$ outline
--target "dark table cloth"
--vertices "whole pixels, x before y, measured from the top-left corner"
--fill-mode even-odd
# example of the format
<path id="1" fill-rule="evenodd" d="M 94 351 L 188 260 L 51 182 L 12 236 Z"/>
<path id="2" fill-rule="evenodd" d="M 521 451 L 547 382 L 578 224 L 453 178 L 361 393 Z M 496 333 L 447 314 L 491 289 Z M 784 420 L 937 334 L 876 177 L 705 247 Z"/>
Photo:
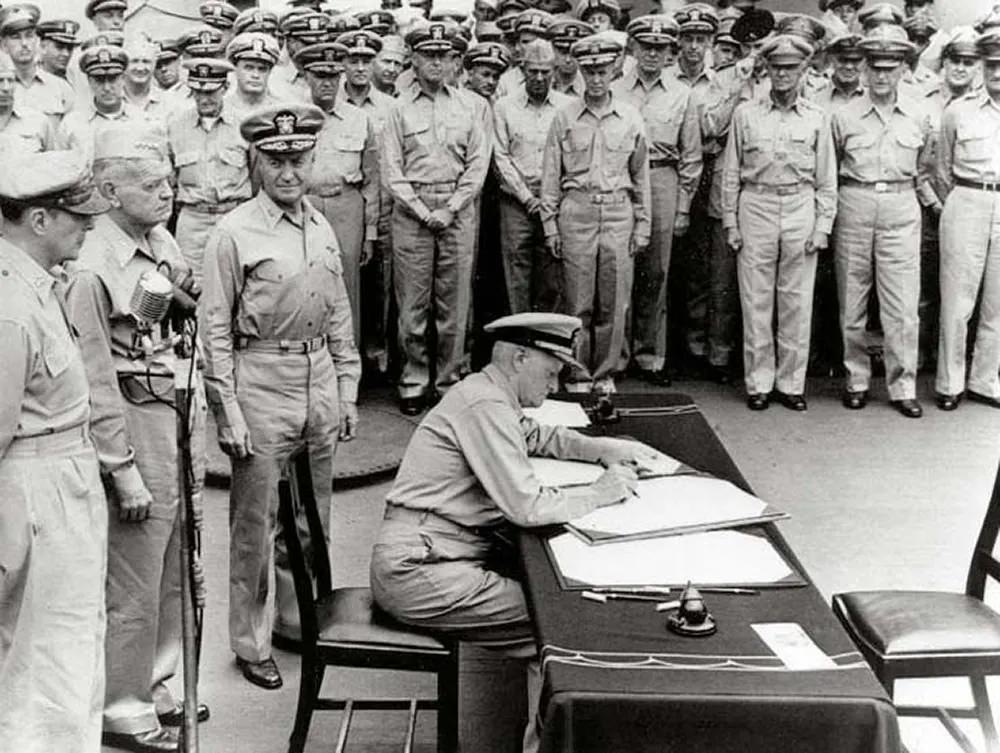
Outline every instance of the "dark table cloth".
<path id="1" fill-rule="evenodd" d="M 805 587 L 762 589 L 757 596 L 705 594 L 705 602 L 719 625 L 717 634 L 704 638 L 683 638 L 666 631 L 666 614 L 656 612 L 652 603 L 613 601 L 602 604 L 580 598 L 580 592 L 561 589 L 543 540 L 559 530 L 523 532 L 520 541 L 527 590 L 541 649 L 544 682 L 542 753 L 667 752 L 894 753 L 899 750 L 897 719 L 891 702 L 811 582 Z M 623 416 L 618 423 L 591 428 L 594 433 L 632 436 L 693 466 L 751 490 L 717 437 L 688 397 L 681 395 L 631 395 L 615 397 L 615 405 L 626 413 L 628 408 L 658 406 L 666 408 L 663 416 Z M 764 622 L 797 622 L 838 667 L 834 670 L 788 671 L 749 626 Z M 808 581 L 807 575 L 774 525 L 764 527 L 766 534 Z"/>

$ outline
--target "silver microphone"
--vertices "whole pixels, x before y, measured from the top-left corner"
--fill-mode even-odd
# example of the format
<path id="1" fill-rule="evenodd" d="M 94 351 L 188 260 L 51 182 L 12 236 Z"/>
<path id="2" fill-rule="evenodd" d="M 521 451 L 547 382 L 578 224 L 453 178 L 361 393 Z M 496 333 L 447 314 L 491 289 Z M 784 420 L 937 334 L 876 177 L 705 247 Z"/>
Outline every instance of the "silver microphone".
<path id="1" fill-rule="evenodd" d="M 131 311 L 140 328 L 149 330 L 166 316 L 173 297 L 173 285 L 171 281 L 158 271 L 150 270 L 141 275 L 137 283 L 130 300 Z"/>

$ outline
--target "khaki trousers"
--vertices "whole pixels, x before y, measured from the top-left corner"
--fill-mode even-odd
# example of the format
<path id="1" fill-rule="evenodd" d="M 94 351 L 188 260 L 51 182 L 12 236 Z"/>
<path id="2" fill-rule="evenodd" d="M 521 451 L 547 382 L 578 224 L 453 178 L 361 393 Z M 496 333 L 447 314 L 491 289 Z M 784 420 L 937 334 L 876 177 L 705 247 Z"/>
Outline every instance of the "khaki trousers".
<path id="1" fill-rule="evenodd" d="M 633 325 L 632 356 L 641 369 L 656 371 L 662 370 L 665 364 L 667 348 L 667 286 L 673 243 L 673 232 L 677 206 L 678 178 L 675 167 L 668 166 L 650 169 L 651 205 L 651 232 L 650 243 L 645 251 L 634 258 L 634 280 L 632 292 Z"/>
<path id="2" fill-rule="evenodd" d="M 433 357 L 435 367 L 434 385 L 441 394 L 460 379 L 464 356 L 470 306 L 475 244 L 478 225 L 474 203 L 470 202 L 456 214 L 451 225 L 440 232 L 433 232 L 403 206 L 394 204 L 392 222 L 393 264 L 394 285 L 398 309 L 398 332 L 400 353 L 404 361 L 398 387 L 400 398 L 412 398 L 427 394 L 431 387 L 431 361 L 429 325 L 432 321 L 436 335 Z M 418 188 L 418 194 L 431 211 L 445 207 L 452 194 L 451 190 L 438 192 L 430 188 Z"/>
<path id="3" fill-rule="evenodd" d="M 249 429 L 254 455 L 244 460 L 233 459 L 230 499 L 230 566 L 229 629 L 231 650 L 244 661 L 259 662 L 271 657 L 271 629 L 291 637 L 298 637 L 299 626 L 298 608 L 284 544 L 277 526 L 278 484 L 292 453 L 303 447 L 309 452 L 314 492 L 321 518 L 328 527 L 332 492 L 333 461 L 339 430 L 339 403 L 335 367 L 327 349 L 308 354 L 238 351 L 236 365 L 237 399 Z M 311 557 L 307 535 L 304 539 L 307 563 Z"/>
<path id="4" fill-rule="evenodd" d="M 937 371 L 935 389 L 941 394 L 958 394 L 966 390 L 966 341 L 968 324 L 977 300 L 977 294 L 981 294 L 979 320 L 971 366 L 968 376 L 968 389 L 989 397 L 1000 398 L 1000 275 L 1000 193 L 956 186 L 947 198 L 940 223 L 940 324 Z"/>
<path id="5" fill-rule="evenodd" d="M 744 244 L 738 256 L 737 268 L 743 318 L 745 387 L 748 393 L 769 393 L 775 388 L 787 394 L 803 394 L 809 347 L 811 311 L 817 254 L 805 254 L 805 245 L 813 232 L 815 219 L 814 191 L 804 184 L 798 192 L 785 196 L 761 192 L 745 187 L 739 198 L 738 223 Z M 773 327 L 777 313 L 777 328 Z"/>
<path id="6" fill-rule="evenodd" d="M 633 263 L 628 251 L 634 223 L 632 203 L 626 198 L 606 203 L 595 203 L 587 193 L 571 190 L 564 195 L 559 209 L 558 226 L 562 243 L 565 304 L 565 313 L 581 318 L 582 327 L 577 343 L 577 358 L 587 371 L 570 375 L 570 382 L 587 382 L 612 376 L 618 368 L 625 341 L 625 323 L 630 311 Z"/>
<path id="7" fill-rule="evenodd" d="M 96 455 L 82 428 L 35 439 L 15 440 L 0 459 L 0 644 L 0 750 L 4 753 L 51 753 L 55 751 L 98 753 L 101 749 L 101 711 L 104 695 L 104 656 L 107 511 Z"/>
<path id="8" fill-rule="evenodd" d="M 500 199 L 500 217 L 502 256 L 509 303 L 511 313 L 522 313 L 527 311 L 558 312 L 562 304 L 562 272 L 560 262 L 549 254 L 545 247 L 544 233 L 540 218 L 529 215 L 522 204 L 513 198 L 503 194 Z"/>
<path id="9" fill-rule="evenodd" d="M 175 234 L 175 238 L 185 260 L 191 269 L 197 283 L 201 285 L 203 278 L 204 256 L 205 249 L 209 235 L 224 215 L 201 211 L 189 205 L 185 205 L 180 208 L 177 218 Z"/>
<path id="10" fill-rule="evenodd" d="M 890 400 L 912 399 L 916 397 L 916 378 L 919 328 L 918 309 L 920 285 L 920 244 L 921 210 L 914 191 L 898 193 L 879 193 L 868 187 L 847 185 L 840 188 L 838 202 L 838 216 L 833 236 L 847 385 L 850 391 L 867 391 L 870 385 L 871 369 L 867 333 L 869 301 L 874 284 L 877 292 L 883 333 L 887 388 Z"/>
<path id="11" fill-rule="evenodd" d="M 340 194 L 322 197 L 309 194 L 308 199 L 316 209 L 322 213 L 333 229 L 339 245 L 343 271 L 343 277 L 351 310 L 355 343 L 361 351 L 361 260 L 365 231 L 364 197 L 356 186 L 345 185 Z"/>
<path id="12" fill-rule="evenodd" d="M 132 403 L 126 400 L 126 423 L 135 454 L 136 467 L 153 498 L 148 519 L 139 523 L 119 522 L 119 501 L 112 485 L 106 484 L 109 499 L 106 656 L 107 680 L 104 709 L 104 728 L 109 731 L 131 734 L 158 729 L 157 714 L 174 709 L 177 704 L 164 683 L 175 674 L 181 655 L 181 590 L 179 548 L 176 425 L 175 411 L 169 406 L 156 402 Z M 194 400 L 191 455 L 195 480 L 194 491 L 200 494 L 205 470 L 205 426 L 207 407 L 199 380 Z M 158 394 L 172 399 L 172 378 L 156 377 L 151 383 Z"/>

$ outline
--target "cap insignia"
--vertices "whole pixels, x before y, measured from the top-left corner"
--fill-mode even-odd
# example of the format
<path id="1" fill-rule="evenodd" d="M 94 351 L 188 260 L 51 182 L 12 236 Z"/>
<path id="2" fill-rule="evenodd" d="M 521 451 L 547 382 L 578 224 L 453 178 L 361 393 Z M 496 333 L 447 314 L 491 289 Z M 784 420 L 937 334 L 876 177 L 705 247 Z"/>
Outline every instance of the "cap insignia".
<path id="1" fill-rule="evenodd" d="M 293 113 L 287 112 L 283 112 L 274 117 L 274 124 L 279 135 L 292 135 L 295 131 L 297 123 L 297 116 Z"/>

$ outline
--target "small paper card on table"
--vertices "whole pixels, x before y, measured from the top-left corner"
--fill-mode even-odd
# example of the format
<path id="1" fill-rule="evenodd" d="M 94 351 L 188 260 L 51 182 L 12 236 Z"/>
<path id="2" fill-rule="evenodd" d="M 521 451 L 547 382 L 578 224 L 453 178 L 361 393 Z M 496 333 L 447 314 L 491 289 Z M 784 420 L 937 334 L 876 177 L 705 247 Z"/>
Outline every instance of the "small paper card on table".
<path id="1" fill-rule="evenodd" d="M 789 670 L 809 670 L 836 669 L 836 663 L 821 650 L 798 623 L 760 623 L 750 625 L 764 642 L 784 664 Z"/>
<path id="2" fill-rule="evenodd" d="M 561 426 L 573 428 L 580 428 L 589 426 L 591 422 L 583 408 L 579 403 L 547 399 L 540 406 L 536 408 L 525 408 L 523 412 L 527 416 L 532 418 L 540 424 L 551 426 Z"/>

